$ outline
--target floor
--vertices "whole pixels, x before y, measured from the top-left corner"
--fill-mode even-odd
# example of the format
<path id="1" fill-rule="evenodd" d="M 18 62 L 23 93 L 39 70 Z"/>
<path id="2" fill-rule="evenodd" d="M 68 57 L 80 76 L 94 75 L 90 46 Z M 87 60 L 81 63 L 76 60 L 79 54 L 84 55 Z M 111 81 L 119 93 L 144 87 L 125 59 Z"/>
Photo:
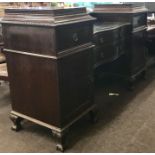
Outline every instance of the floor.
<path id="1" fill-rule="evenodd" d="M 78 121 L 71 127 L 70 132 L 68 139 L 70 146 L 65 152 L 77 152 L 81 153 L 90 152 L 120 152 L 155 152 L 155 93 L 155 66 L 149 69 L 147 76 L 147 80 L 138 80 L 135 86 L 135 91 L 130 91 L 126 90 L 122 81 L 117 79 L 98 80 L 96 84 L 95 97 L 95 101 L 98 106 L 99 115 L 99 119 L 97 123 L 92 125 L 90 121 L 88 115 Z M 9 113 L 11 109 L 11 105 L 8 83 L 3 83 L 0 87 L 0 152 L 57 152 L 55 148 L 55 143 L 50 130 L 46 128 L 40 126 L 27 121 L 23 121 L 23 130 L 19 132 L 15 132 L 10 129 L 12 123 L 9 118 Z M 109 96 L 109 93 L 113 93 L 113 96 Z"/>

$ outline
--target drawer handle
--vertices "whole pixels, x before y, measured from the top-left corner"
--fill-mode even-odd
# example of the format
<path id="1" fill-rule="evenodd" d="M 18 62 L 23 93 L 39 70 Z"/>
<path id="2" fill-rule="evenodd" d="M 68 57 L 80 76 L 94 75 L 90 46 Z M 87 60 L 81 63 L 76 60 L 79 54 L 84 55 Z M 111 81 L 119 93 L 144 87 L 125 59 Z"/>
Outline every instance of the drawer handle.
<path id="1" fill-rule="evenodd" d="M 74 33 L 72 37 L 73 39 L 73 41 L 77 42 L 79 39 L 77 33 Z"/>

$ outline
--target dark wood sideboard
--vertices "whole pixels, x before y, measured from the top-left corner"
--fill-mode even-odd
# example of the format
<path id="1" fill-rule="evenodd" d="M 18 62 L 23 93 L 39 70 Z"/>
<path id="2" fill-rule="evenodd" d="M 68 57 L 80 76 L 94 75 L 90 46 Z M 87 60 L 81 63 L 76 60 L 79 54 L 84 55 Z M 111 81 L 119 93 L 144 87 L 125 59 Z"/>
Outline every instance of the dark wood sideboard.
<path id="1" fill-rule="evenodd" d="M 122 76 L 126 77 L 131 83 L 132 84 L 136 77 L 142 73 L 144 73 L 145 75 L 147 56 L 146 43 L 146 39 L 147 31 L 146 33 L 147 23 L 147 9 L 143 6 L 137 6 L 130 4 L 109 4 L 105 5 L 97 5 L 94 7 L 94 11 L 90 14 L 94 17 L 96 17 L 99 22 L 127 22 L 131 24 L 131 33 L 130 38 L 129 47 L 126 51 L 126 56 L 125 60 L 121 61 L 125 63 L 124 65 L 122 62 L 121 66 L 126 66 L 124 72 L 120 72 Z"/>
<path id="2" fill-rule="evenodd" d="M 21 121 L 25 119 L 46 127 L 51 129 L 57 140 L 57 149 L 63 151 L 66 146 L 65 135 L 66 135 L 66 131 L 73 123 L 89 112 L 93 120 L 93 110 L 95 106 L 93 99 L 93 50 L 94 46 L 92 42 L 94 18 L 87 14 L 85 8 L 77 8 L 59 9 L 54 9 L 6 9 L 2 24 L 4 39 L 4 50 L 6 57 L 10 84 L 10 88 L 12 103 L 12 109 L 10 117 L 14 124 L 12 129 L 17 130 L 21 130 Z"/>
<path id="3" fill-rule="evenodd" d="M 128 47 L 130 35 L 131 28 L 131 24 L 130 23 L 116 22 L 96 22 L 94 25 L 94 32 L 93 41 L 96 46 L 95 45 L 94 52 L 94 67 L 95 69 L 105 64 L 110 63 L 116 60 L 120 57 L 125 54 L 125 52 Z"/>

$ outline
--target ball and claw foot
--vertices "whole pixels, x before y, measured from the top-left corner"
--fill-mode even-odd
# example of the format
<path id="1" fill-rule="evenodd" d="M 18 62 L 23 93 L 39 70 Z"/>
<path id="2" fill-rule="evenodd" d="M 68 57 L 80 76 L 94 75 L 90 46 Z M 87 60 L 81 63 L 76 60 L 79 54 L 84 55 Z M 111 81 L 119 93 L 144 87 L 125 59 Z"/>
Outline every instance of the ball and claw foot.
<path id="1" fill-rule="evenodd" d="M 59 151 L 64 152 L 65 148 L 64 149 L 63 145 L 59 144 L 56 144 L 56 150 Z"/>
<path id="2" fill-rule="evenodd" d="M 22 118 L 12 114 L 10 114 L 10 118 L 12 121 L 13 122 L 13 126 L 10 128 L 14 131 L 16 131 L 16 132 L 21 130 L 22 129 L 21 122 L 23 119 Z"/>
<path id="3" fill-rule="evenodd" d="M 64 132 L 52 131 L 54 137 L 57 144 L 56 145 L 56 149 L 59 151 L 64 152 L 68 144 L 67 143 L 66 139 L 66 135 L 67 129 L 65 132 L 63 131 Z"/>
<path id="4" fill-rule="evenodd" d="M 22 127 L 21 125 L 13 125 L 11 128 L 11 130 L 18 132 L 19 131 L 23 128 Z"/>

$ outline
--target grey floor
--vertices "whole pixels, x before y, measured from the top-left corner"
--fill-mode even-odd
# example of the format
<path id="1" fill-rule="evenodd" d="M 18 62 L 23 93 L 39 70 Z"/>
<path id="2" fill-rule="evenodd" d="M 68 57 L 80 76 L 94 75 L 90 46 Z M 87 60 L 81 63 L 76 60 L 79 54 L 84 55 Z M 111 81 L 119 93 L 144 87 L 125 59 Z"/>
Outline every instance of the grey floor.
<path id="1" fill-rule="evenodd" d="M 112 79 L 108 80 L 99 80 L 96 85 L 95 96 L 95 102 L 97 103 L 99 112 L 99 121 L 95 124 L 90 124 L 88 116 L 86 116 L 73 125 L 70 130 L 70 134 L 68 138 L 70 146 L 66 152 L 124 152 L 155 152 L 155 84 L 155 66 L 148 71 L 147 80 L 138 80 L 135 90 L 132 92 L 127 91 L 121 81 Z M 10 130 L 12 123 L 9 118 L 9 113 L 11 109 L 11 104 L 8 83 L 3 83 L 0 87 L 0 152 L 57 152 L 55 149 L 55 143 L 50 130 L 46 128 L 40 126 L 26 121 L 23 122 L 23 130 L 17 133 Z M 118 93 L 120 96 L 109 96 L 109 93 Z"/>

